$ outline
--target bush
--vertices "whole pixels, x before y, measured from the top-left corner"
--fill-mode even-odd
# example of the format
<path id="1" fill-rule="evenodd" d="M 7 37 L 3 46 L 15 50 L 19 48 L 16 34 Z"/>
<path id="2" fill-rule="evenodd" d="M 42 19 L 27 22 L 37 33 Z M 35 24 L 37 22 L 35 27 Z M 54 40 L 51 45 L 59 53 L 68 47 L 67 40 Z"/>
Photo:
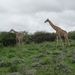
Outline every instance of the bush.
<path id="1" fill-rule="evenodd" d="M 12 46 L 16 44 L 16 41 L 15 36 L 16 38 L 15 34 L 7 32 L 2 32 L 0 35 L 0 43 L 4 45 L 2 46 Z"/>
<path id="2" fill-rule="evenodd" d="M 0 48 L 3 48 L 4 47 L 2 43 L 0 43 Z"/>
<path id="3" fill-rule="evenodd" d="M 68 33 L 70 39 L 71 39 L 75 40 L 75 31 L 72 31 Z"/>
<path id="4" fill-rule="evenodd" d="M 34 33 L 33 37 L 33 41 L 36 43 L 40 43 L 46 41 L 54 41 L 56 37 L 55 38 L 55 33 L 51 33 L 41 32 L 37 32 L 35 33 Z"/>
<path id="5" fill-rule="evenodd" d="M 37 43 L 41 43 L 45 41 L 51 41 L 51 42 L 55 40 L 56 38 L 55 33 L 51 33 L 41 32 L 36 32 L 33 34 L 26 34 L 24 37 L 25 44 L 26 42 L 28 44 L 32 42 Z"/>
<path id="6" fill-rule="evenodd" d="M 36 75 L 36 69 L 32 69 L 27 66 L 24 64 L 20 64 L 20 65 L 18 69 L 19 72 L 23 75 Z"/>
<path id="7" fill-rule="evenodd" d="M 1 62 L 0 60 L 0 67 L 7 67 L 11 66 L 11 62 L 7 61 L 6 62 L 2 60 Z"/>
<path id="8" fill-rule="evenodd" d="M 10 72 L 17 72 L 17 66 L 18 65 L 14 64 L 10 66 L 9 71 Z"/>
<path id="9" fill-rule="evenodd" d="M 73 53 L 72 56 L 69 58 L 72 63 L 75 63 L 75 55 Z"/>
<path id="10" fill-rule="evenodd" d="M 43 32 L 35 32 L 32 36 L 32 41 L 35 43 L 41 43 L 45 41 L 51 41 L 51 42 L 55 40 L 56 38 L 55 33 L 51 33 Z"/>

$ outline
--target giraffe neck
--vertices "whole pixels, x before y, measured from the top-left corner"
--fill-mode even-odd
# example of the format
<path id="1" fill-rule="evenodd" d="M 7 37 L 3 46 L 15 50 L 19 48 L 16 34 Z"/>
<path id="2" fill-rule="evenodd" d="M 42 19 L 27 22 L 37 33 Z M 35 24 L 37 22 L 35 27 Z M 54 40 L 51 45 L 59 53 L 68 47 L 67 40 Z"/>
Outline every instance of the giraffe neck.
<path id="1" fill-rule="evenodd" d="M 18 32 L 17 33 L 14 29 L 13 31 L 16 35 Z"/>
<path id="2" fill-rule="evenodd" d="M 58 28 L 58 27 L 54 25 L 50 20 L 49 23 L 54 30 L 57 30 Z"/>

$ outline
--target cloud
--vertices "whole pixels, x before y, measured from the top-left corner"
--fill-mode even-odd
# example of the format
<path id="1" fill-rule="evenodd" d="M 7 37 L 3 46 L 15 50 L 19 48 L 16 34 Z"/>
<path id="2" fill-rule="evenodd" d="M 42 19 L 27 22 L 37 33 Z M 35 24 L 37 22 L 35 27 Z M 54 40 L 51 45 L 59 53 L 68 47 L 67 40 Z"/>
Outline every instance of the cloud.
<path id="1" fill-rule="evenodd" d="M 65 30 L 70 31 L 74 31 L 75 29 L 75 20 L 74 22 L 75 18 L 75 1 L 73 0 L 0 0 L 0 31 L 8 31 L 12 28 L 19 31 L 27 31 L 31 33 L 38 31 L 44 31 L 51 32 L 55 32 L 55 30 L 53 30 L 51 26 L 47 23 L 45 25 L 44 21 L 48 18 L 56 25 L 60 27 Z"/>

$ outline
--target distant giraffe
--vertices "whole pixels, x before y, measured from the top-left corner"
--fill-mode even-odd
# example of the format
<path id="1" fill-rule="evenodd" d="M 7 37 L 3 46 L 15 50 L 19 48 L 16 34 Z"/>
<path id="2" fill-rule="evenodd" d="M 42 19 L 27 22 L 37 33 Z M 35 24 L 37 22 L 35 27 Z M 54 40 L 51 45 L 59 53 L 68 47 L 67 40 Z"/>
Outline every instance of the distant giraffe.
<path id="1" fill-rule="evenodd" d="M 49 23 L 54 30 L 56 31 L 56 35 L 57 41 L 56 48 L 58 45 L 58 39 L 59 37 L 61 41 L 64 48 L 64 45 L 61 38 L 63 36 L 68 43 L 68 46 L 70 46 L 68 37 L 68 33 L 66 31 L 55 25 L 48 19 L 46 19 L 45 23 L 48 22 L 49 22 Z"/>
<path id="2" fill-rule="evenodd" d="M 21 34 L 13 29 L 11 29 L 10 32 L 14 32 L 14 33 L 16 36 L 16 43 L 18 43 L 19 48 L 22 43 L 22 40 L 23 38 Z"/>

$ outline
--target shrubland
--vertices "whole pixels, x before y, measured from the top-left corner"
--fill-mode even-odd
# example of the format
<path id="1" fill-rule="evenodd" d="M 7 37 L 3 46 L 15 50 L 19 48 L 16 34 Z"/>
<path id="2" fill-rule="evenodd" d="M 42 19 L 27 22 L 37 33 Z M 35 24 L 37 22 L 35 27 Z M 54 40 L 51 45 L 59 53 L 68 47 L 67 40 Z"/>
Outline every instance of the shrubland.
<path id="1" fill-rule="evenodd" d="M 38 32 L 37 32 L 33 34 L 28 34 L 27 32 L 23 32 L 23 37 L 24 37 L 22 46 L 19 49 L 16 45 L 15 35 L 13 33 L 3 32 L 0 34 L 0 75 L 75 75 L 75 39 L 73 38 L 75 33 L 74 34 L 74 30 L 72 34 L 72 32 L 68 33 L 69 35 L 70 43 L 70 47 L 66 46 L 66 42 L 64 42 L 65 46 L 64 49 L 62 46 L 60 40 L 59 42 L 59 46 L 60 47 L 56 48 L 56 42 L 55 33 Z M 1 40 L 3 40 L 7 43 L 5 45 L 4 42 Z M 11 41 L 12 39 L 14 42 L 14 43 Z M 10 37 L 7 36 L 9 35 Z M 10 42 L 10 44 L 8 43 Z M 9 39 L 9 42 L 8 41 Z"/>
<path id="2" fill-rule="evenodd" d="M 39 33 L 39 31 L 32 34 L 27 33 L 29 32 L 23 31 L 21 33 L 23 36 L 23 42 L 27 44 L 31 43 L 32 42 L 37 43 L 41 43 L 46 41 L 51 42 L 56 41 L 56 34 L 54 33 L 45 32 L 41 31 Z M 6 32 L 1 32 L 0 35 L 0 46 L 12 46 L 16 44 L 15 34 L 14 33 Z M 70 31 L 72 32 L 68 32 L 69 41 L 70 40 L 75 40 L 75 31 Z M 64 41 L 64 38 L 63 39 Z"/>

